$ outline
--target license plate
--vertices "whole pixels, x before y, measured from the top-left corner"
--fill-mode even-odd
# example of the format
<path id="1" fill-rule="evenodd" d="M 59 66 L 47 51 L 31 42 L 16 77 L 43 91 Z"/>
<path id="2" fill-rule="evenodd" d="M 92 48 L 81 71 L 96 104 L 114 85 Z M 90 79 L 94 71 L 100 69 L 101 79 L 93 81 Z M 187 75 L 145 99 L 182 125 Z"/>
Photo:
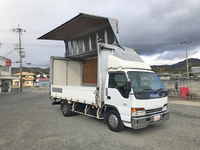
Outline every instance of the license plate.
<path id="1" fill-rule="evenodd" d="M 156 121 L 160 120 L 160 115 L 156 115 L 155 117 L 154 115 L 154 121 Z"/>

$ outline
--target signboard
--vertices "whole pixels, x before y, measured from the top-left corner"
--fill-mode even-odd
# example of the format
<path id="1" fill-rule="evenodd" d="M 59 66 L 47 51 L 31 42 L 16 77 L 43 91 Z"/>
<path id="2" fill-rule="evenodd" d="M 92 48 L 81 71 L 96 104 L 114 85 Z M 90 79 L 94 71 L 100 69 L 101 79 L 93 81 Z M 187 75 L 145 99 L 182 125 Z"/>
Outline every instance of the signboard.
<path id="1" fill-rule="evenodd" d="M 6 66 L 11 66 L 11 60 L 7 59 L 6 60 Z"/>

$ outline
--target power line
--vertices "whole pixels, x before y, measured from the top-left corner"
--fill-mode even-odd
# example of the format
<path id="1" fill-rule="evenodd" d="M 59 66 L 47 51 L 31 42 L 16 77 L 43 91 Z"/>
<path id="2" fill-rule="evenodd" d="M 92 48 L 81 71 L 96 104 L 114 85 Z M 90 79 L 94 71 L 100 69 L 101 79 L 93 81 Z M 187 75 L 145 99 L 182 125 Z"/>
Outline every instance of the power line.
<path id="1" fill-rule="evenodd" d="M 25 46 L 35 46 L 48 47 L 64 47 L 64 45 L 51 45 L 37 44 L 22 44 Z M 0 42 L 1 46 L 6 45 L 18 45 L 18 43 L 1 43 Z"/>
<path id="2" fill-rule="evenodd" d="M 10 31 L 9 32 L 12 30 L 10 29 L 3 29 L 1 30 L 0 31 L 1 33 L 6 32 Z"/>
<path id="3" fill-rule="evenodd" d="M 4 57 L 8 55 L 16 49 L 14 49 L 12 50 L 5 55 L 4 56 Z"/>

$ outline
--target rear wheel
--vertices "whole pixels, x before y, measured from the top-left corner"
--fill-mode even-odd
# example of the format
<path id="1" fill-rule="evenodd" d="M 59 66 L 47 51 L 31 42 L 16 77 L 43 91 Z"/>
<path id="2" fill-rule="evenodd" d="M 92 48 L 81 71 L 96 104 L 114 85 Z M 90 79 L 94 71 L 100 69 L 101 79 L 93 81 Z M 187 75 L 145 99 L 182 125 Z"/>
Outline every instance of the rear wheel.
<path id="1" fill-rule="evenodd" d="M 67 102 L 64 102 L 60 105 L 62 105 L 61 109 L 62 107 L 62 112 L 65 117 L 68 117 L 72 115 L 71 108 L 71 104 L 70 106 Z"/>
<path id="2" fill-rule="evenodd" d="M 120 117 L 117 111 L 113 109 L 114 110 L 109 111 L 107 115 L 107 121 L 109 129 L 115 132 L 119 132 L 123 130 L 124 128 L 123 122 L 122 122 Z"/>

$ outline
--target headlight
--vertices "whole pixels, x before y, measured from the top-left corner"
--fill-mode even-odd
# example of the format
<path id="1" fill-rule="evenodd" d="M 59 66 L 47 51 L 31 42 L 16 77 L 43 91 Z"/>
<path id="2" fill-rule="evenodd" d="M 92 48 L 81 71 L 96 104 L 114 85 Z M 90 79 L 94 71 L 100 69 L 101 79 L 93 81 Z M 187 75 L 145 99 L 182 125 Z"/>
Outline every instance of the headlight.
<path id="1" fill-rule="evenodd" d="M 131 112 L 132 116 L 142 116 L 146 115 L 146 112 L 144 108 L 131 108 Z"/>
<path id="2" fill-rule="evenodd" d="M 162 111 L 166 111 L 167 109 L 167 104 L 165 104 L 162 109 Z"/>

